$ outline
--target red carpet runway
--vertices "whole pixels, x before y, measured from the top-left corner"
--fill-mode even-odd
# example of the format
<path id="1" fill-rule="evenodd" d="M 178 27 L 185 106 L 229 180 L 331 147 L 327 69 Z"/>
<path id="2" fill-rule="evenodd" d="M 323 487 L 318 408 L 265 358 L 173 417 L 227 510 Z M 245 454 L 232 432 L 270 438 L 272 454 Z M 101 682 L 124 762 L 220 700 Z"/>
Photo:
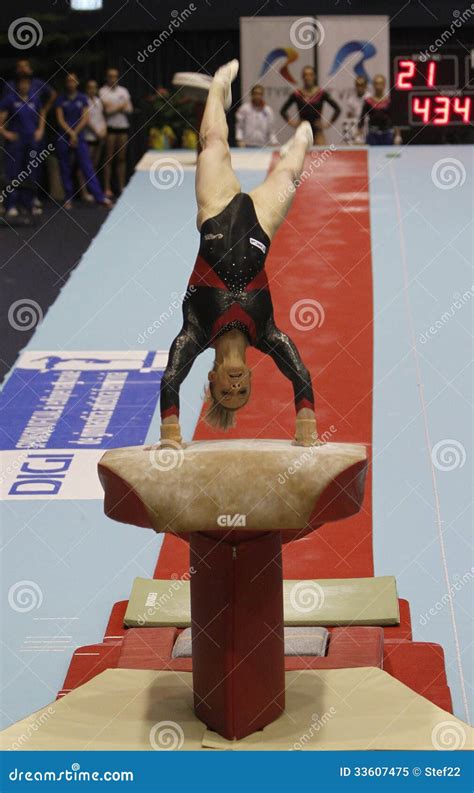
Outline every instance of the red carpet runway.
<path id="1" fill-rule="evenodd" d="M 305 167 L 308 178 L 302 180 L 288 216 L 274 239 L 266 266 L 273 298 L 277 325 L 292 337 L 313 377 L 319 432 L 328 440 L 371 444 L 372 422 L 372 290 L 367 155 L 365 151 L 335 151 L 308 155 Z M 327 524 L 307 538 L 288 544 L 284 551 L 284 574 L 286 578 L 322 578 L 361 577 L 373 575 L 372 543 L 371 480 L 369 473 L 364 508 L 359 514 L 339 524 Z M 252 349 L 248 358 L 253 370 L 253 398 L 239 414 L 237 427 L 229 433 L 230 437 L 270 438 L 291 437 L 294 432 L 294 412 L 292 388 L 268 357 Z M 185 542 L 166 535 L 155 574 L 159 579 L 182 573 L 188 568 L 188 547 Z M 194 440 L 217 438 L 217 434 L 200 418 Z"/>

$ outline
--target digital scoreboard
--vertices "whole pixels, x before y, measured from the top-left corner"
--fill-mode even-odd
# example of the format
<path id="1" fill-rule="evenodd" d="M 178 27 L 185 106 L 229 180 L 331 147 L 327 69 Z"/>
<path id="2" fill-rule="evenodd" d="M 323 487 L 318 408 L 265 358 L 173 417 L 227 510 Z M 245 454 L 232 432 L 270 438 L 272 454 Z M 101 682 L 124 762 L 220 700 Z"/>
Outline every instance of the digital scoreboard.
<path id="1" fill-rule="evenodd" d="M 457 51 L 430 53 L 420 47 L 419 51 L 392 53 L 392 71 L 391 109 L 394 125 L 400 127 L 403 141 L 412 143 L 469 142 L 474 141 L 474 54 L 463 48 Z"/>

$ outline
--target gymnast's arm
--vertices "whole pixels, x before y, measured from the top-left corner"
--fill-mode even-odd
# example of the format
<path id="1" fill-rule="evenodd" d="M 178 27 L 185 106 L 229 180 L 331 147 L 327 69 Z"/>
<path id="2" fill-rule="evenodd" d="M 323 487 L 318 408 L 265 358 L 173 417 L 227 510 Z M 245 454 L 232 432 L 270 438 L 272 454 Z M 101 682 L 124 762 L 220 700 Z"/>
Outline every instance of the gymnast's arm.
<path id="1" fill-rule="evenodd" d="M 341 108 L 339 104 L 332 97 L 326 90 L 324 93 L 324 101 L 328 103 L 332 107 L 334 112 L 330 121 L 330 125 L 333 125 L 339 116 L 341 112 Z"/>
<path id="2" fill-rule="evenodd" d="M 318 439 L 316 421 L 314 410 L 314 399 L 310 373 L 304 365 L 295 344 L 287 335 L 277 328 L 272 317 L 268 321 L 264 333 L 257 346 L 263 352 L 270 355 L 281 372 L 291 381 L 294 391 L 296 414 L 296 426 L 295 441 L 297 445 L 308 446 L 317 445 L 321 443 Z"/>
<path id="3" fill-rule="evenodd" d="M 362 132 L 365 122 L 371 110 L 371 105 L 365 100 L 362 107 L 360 116 L 358 122 L 358 129 L 359 133 Z"/>
<path id="4" fill-rule="evenodd" d="M 296 103 L 295 93 L 292 93 L 285 102 L 280 109 L 280 114 L 285 121 L 292 126 L 296 127 L 299 126 L 299 120 L 294 118 L 289 119 L 288 111 L 292 105 Z"/>
<path id="5" fill-rule="evenodd" d="M 160 402 L 161 416 L 161 445 L 180 445 L 182 441 L 179 419 L 179 392 L 181 384 L 187 376 L 197 356 L 205 349 L 206 345 L 202 343 L 201 334 L 197 325 L 185 319 L 182 329 L 171 345 L 167 366 L 161 382 Z"/>

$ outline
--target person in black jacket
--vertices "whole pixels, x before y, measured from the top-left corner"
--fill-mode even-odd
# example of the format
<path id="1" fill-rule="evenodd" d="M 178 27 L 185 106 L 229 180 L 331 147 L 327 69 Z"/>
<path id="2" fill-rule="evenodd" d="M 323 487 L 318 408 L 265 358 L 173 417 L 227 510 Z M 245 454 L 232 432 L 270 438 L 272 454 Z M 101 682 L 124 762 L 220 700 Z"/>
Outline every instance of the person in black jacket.
<path id="1" fill-rule="evenodd" d="M 341 109 L 338 103 L 332 98 L 328 92 L 317 85 L 314 67 L 306 66 L 302 72 L 303 87 L 294 91 L 280 109 L 281 116 L 292 126 L 296 127 L 303 121 L 308 121 L 312 126 L 315 145 L 326 145 L 324 130 L 333 125 L 341 113 Z M 327 102 L 333 109 L 333 113 L 329 123 L 322 118 L 323 106 Z M 288 110 L 295 104 L 298 111 L 298 118 L 289 118 Z"/>
<path id="2" fill-rule="evenodd" d="M 206 421 L 224 431 L 235 424 L 235 413 L 247 403 L 251 392 L 251 371 L 246 362 L 246 350 L 251 345 L 271 356 L 282 373 L 293 385 L 296 414 L 296 443 L 307 446 L 318 444 L 311 377 L 291 339 L 276 326 L 265 264 L 272 238 L 285 217 L 295 193 L 295 183 L 301 174 L 306 153 L 313 140 L 310 124 L 303 123 L 289 143 L 282 148 L 280 161 L 262 184 L 247 194 L 242 192 L 231 166 L 225 110 L 231 105 L 231 83 L 238 71 L 239 62 L 235 60 L 218 69 L 210 88 L 200 131 L 201 150 L 196 169 L 197 223 L 201 239 L 199 251 L 183 303 L 183 325 L 170 350 L 168 362 L 161 384 L 161 444 L 174 446 L 182 443 L 179 421 L 179 389 L 197 356 L 211 346 L 215 351 L 215 362 L 208 376 Z"/>
<path id="3" fill-rule="evenodd" d="M 373 81 L 373 95 L 366 97 L 363 104 L 360 117 L 358 124 L 358 130 L 359 140 L 361 140 L 363 132 L 364 126 L 367 126 L 366 144 L 370 145 L 392 145 L 394 142 L 397 146 L 401 141 L 399 130 L 393 126 L 391 115 L 391 102 L 390 95 L 386 90 L 386 78 L 379 74 L 374 76 Z"/>

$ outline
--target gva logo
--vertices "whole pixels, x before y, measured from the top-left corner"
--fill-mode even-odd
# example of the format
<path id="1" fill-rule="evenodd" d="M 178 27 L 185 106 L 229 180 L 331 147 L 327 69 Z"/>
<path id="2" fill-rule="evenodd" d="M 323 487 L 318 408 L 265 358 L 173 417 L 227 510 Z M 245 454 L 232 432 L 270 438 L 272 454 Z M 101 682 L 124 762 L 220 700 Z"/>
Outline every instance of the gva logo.
<path id="1" fill-rule="evenodd" d="M 231 528 L 240 527 L 246 527 L 246 515 L 237 514 L 231 515 L 219 515 L 217 519 L 217 524 L 221 527 L 227 527 Z"/>

